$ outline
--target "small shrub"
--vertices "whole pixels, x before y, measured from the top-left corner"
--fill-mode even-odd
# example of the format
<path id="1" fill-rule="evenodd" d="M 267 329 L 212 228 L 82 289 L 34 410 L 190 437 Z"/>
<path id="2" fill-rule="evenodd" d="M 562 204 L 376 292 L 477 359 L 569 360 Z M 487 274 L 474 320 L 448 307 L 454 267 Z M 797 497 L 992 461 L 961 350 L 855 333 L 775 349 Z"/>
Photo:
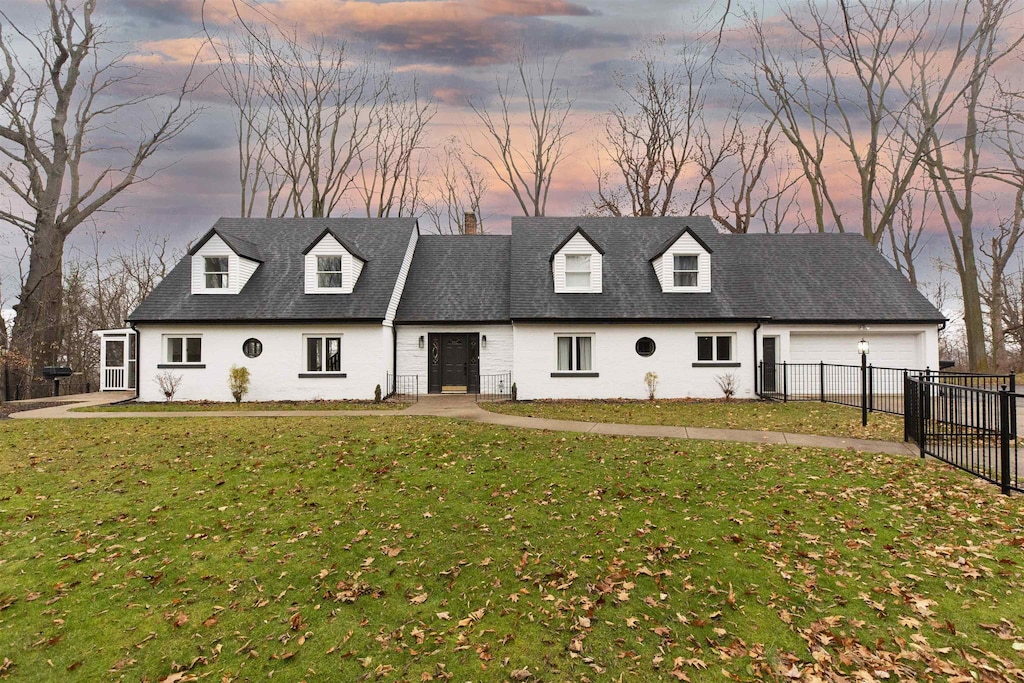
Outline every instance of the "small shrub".
<path id="1" fill-rule="evenodd" d="M 382 389 L 380 384 L 377 384 L 374 391 L 374 403 L 380 403 L 382 399 Z"/>
<path id="2" fill-rule="evenodd" d="M 657 386 L 658 384 L 658 376 L 655 372 L 649 371 L 644 375 L 644 382 L 646 386 L 648 395 L 648 399 L 652 401 L 655 400 Z"/>
<path id="3" fill-rule="evenodd" d="M 229 389 L 236 403 L 240 403 L 245 395 L 249 391 L 250 381 L 250 371 L 245 367 L 232 365 L 229 372 Z"/>
<path id="4" fill-rule="evenodd" d="M 517 401 L 517 387 L 516 383 L 513 383 L 511 387 L 511 398 L 512 402 Z"/>
<path id="5" fill-rule="evenodd" d="M 174 374 L 168 370 L 155 375 L 154 381 L 158 386 L 165 397 L 165 401 L 169 402 L 172 401 L 180 385 L 183 380 L 183 376 L 179 374 Z"/>
<path id="6" fill-rule="evenodd" d="M 726 400 L 731 400 L 738 390 L 738 379 L 734 373 L 727 373 L 716 377 L 716 381 Z"/>

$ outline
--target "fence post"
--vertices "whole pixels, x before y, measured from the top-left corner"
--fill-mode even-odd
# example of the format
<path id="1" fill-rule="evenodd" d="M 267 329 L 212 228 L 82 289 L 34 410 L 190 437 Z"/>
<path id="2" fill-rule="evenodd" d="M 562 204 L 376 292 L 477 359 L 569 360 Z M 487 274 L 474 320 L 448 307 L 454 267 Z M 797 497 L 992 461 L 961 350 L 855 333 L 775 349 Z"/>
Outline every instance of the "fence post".
<path id="1" fill-rule="evenodd" d="M 909 384 L 908 374 L 905 369 L 903 372 L 903 413 L 904 441 L 905 443 L 909 441 L 909 419 L 911 419 L 910 398 L 910 392 L 911 388 Z"/>
<path id="2" fill-rule="evenodd" d="M 927 383 L 919 378 L 918 383 L 917 428 L 917 434 L 920 451 L 920 456 L 923 460 L 926 456 L 926 443 L 925 420 L 925 404 L 927 397 Z"/>
<path id="3" fill-rule="evenodd" d="M 784 403 L 788 402 L 788 378 L 787 365 L 784 360 L 782 364 L 783 368 L 783 395 Z"/>
<path id="4" fill-rule="evenodd" d="M 1007 389 L 1007 385 L 1002 385 L 999 392 L 1000 412 L 1000 465 L 1001 475 L 1000 480 L 1001 492 L 1005 495 L 1010 495 L 1010 437 L 1011 433 L 1010 414 L 1010 401 L 1013 396 Z"/>
<path id="5" fill-rule="evenodd" d="M 825 370 L 823 361 L 819 361 L 819 384 L 820 402 L 825 403 L 825 380 L 824 376 Z"/>

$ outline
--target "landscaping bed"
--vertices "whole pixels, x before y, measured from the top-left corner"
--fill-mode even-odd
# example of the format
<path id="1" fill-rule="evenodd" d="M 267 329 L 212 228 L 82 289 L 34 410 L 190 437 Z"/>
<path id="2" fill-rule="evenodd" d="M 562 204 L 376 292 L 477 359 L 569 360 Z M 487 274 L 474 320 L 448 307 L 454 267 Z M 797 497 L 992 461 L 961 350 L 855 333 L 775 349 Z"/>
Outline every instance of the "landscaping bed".
<path id="1" fill-rule="evenodd" d="M 168 412 L 191 411 L 275 411 L 298 410 L 399 410 L 409 407 L 408 403 L 385 401 L 378 403 L 368 400 L 316 400 L 306 401 L 228 402 L 194 401 L 150 402 L 132 402 L 88 408 L 74 409 L 83 412 Z"/>
<path id="2" fill-rule="evenodd" d="M 540 400 L 483 404 L 486 409 L 493 412 L 543 418 L 597 422 L 771 431 L 853 438 L 903 441 L 903 417 L 879 413 L 870 413 L 868 427 L 861 426 L 861 413 L 859 409 L 817 402 L 779 402 L 730 400 Z"/>
<path id="3" fill-rule="evenodd" d="M 985 680 L 1019 680 L 1024 636 L 1024 503 L 942 464 L 913 458 L 800 448 L 536 432 L 426 418 L 326 420 L 298 417 L 211 419 L 196 421 L 6 421 L 0 425 L 0 675 L 16 680 L 267 680 L 661 680 L 970 680 L 972 672 L 985 671 Z"/>

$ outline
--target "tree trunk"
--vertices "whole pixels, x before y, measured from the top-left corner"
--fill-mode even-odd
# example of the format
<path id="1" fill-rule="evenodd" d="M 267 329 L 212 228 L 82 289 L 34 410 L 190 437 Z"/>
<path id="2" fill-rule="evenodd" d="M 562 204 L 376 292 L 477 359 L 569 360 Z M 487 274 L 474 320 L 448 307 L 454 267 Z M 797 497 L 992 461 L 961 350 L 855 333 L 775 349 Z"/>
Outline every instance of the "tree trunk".
<path id="1" fill-rule="evenodd" d="M 17 312 L 13 336 L 14 347 L 31 362 L 20 383 L 26 387 L 39 377 L 43 366 L 56 364 L 61 337 L 60 327 L 62 300 L 62 268 L 64 237 L 52 221 L 39 221 L 33 238 L 27 277 L 22 289 L 20 303 L 15 307 Z"/>

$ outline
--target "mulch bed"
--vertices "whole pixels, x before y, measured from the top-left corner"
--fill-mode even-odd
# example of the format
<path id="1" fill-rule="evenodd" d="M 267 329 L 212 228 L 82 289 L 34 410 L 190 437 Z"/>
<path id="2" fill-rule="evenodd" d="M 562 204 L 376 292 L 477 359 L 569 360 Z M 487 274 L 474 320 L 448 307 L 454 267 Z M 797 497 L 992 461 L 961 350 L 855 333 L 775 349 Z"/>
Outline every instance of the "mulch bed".
<path id="1" fill-rule="evenodd" d="M 19 403 L 6 403 L 0 402 L 0 419 L 7 419 L 12 413 L 58 406 L 68 403 L 64 401 L 55 401 L 53 402 Z"/>

